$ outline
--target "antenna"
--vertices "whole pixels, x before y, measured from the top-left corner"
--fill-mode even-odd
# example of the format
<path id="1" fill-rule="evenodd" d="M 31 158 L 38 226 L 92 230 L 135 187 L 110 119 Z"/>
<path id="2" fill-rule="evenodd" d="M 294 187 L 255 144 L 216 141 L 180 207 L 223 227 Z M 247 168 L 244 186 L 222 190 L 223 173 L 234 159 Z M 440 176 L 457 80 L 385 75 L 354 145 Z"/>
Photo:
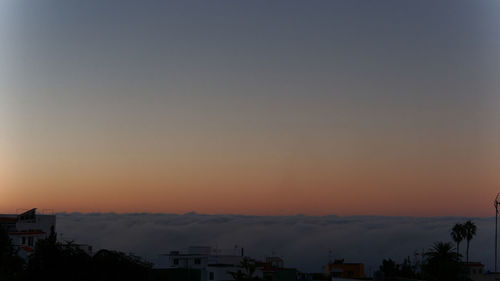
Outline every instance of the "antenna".
<path id="1" fill-rule="evenodd" d="M 500 193 L 497 193 L 494 203 L 495 211 L 496 211 L 495 216 L 495 264 L 494 266 L 495 270 L 495 274 L 497 271 L 497 229 L 498 211 L 498 207 L 500 203 L 499 200 Z"/>

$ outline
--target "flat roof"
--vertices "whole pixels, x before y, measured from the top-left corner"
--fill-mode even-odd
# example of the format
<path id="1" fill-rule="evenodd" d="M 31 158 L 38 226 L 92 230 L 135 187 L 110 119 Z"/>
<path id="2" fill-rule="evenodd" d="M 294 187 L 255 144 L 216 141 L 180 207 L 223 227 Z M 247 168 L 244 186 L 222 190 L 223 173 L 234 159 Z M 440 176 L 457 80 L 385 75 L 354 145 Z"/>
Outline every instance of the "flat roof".
<path id="1" fill-rule="evenodd" d="M 20 231 L 16 232 L 10 232 L 7 234 L 12 235 L 35 235 L 46 234 L 46 232 L 40 231 Z"/>

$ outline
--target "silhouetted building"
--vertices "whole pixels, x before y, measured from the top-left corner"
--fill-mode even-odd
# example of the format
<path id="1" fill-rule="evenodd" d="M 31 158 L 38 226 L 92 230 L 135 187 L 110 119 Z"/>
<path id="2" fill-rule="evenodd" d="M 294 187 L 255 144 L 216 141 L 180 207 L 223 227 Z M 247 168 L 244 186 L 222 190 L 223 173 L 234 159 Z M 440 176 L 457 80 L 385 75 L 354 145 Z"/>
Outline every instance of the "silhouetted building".
<path id="1" fill-rule="evenodd" d="M 2 227 L 7 233 L 16 231 L 17 215 L 12 215 L 0 214 L 0 227 Z"/>
<path id="2" fill-rule="evenodd" d="M 339 260 L 336 260 L 332 263 L 328 263 L 326 267 L 326 275 L 330 277 L 334 280 L 336 278 L 365 278 L 364 264 L 360 263 L 345 263 L 343 259 Z"/>
<path id="3" fill-rule="evenodd" d="M 285 268 L 283 259 L 281 257 L 273 256 L 271 257 L 266 257 L 266 262 L 256 262 L 257 267 L 255 275 L 262 278 L 265 281 L 297 281 L 299 278 L 299 272 L 294 268 Z"/>
<path id="4" fill-rule="evenodd" d="M 56 219 L 56 215 L 45 215 L 37 213 L 35 208 L 18 215 L 14 214 L 0 214 L 0 226 L 4 228 L 7 232 L 12 241 L 13 245 L 19 249 L 18 254 L 25 259 L 33 250 L 35 245 L 38 240 L 47 238 L 50 235 L 51 231 L 55 231 Z"/>
<path id="5" fill-rule="evenodd" d="M 274 272 L 272 277 L 272 281 L 297 281 L 298 277 L 298 273 L 297 269 L 293 268 L 283 268 Z"/>
<path id="6" fill-rule="evenodd" d="M 234 247 L 234 249 L 225 251 L 203 246 L 193 246 L 184 251 L 173 251 L 168 254 L 160 255 L 159 260 L 155 267 L 157 269 L 167 276 L 169 281 L 225 281 L 234 280 L 230 272 L 236 272 L 243 258 L 243 252 L 241 248 Z"/>
<path id="7" fill-rule="evenodd" d="M 478 262 L 468 262 L 470 263 L 463 262 L 462 264 L 465 270 L 465 273 L 468 279 L 475 281 L 484 280 L 484 266 L 482 263 Z"/>
<path id="8" fill-rule="evenodd" d="M 266 263 L 270 266 L 274 268 L 283 268 L 284 266 L 284 262 L 282 258 L 280 257 L 267 257 L 266 259 Z"/>
<path id="9" fill-rule="evenodd" d="M 493 273 L 491 272 L 480 275 L 476 275 L 472 278 L 470 279 L 473 281 L 496 281 L 500 280 L 500 273 Z"/>

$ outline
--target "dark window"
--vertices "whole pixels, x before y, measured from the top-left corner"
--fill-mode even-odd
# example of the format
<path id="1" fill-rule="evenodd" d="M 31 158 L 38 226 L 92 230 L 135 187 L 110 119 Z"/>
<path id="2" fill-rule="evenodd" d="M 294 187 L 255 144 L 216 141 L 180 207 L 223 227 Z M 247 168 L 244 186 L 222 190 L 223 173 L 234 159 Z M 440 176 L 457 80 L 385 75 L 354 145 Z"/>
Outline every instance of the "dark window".
<path id="1" fill-rule="evenodd" d="M 179 259 L 174 259 L 173 261 L 174 265 L 178 265 L 179 263 Z"/>
<path id="2" fill-rule="evenodd" d="M 194 261 L 194 263 L 198 265 L 201 264 L 201 259 L 200 258 L 196 258 Z"/>
<path id="3" fill-rule="evenodd" d="M 32 238 L 34 237 L 28 237 L 28 246 L 33 246 L 34 239 Z"/>
<path id="4" fill-rule="evenodd" d="M 209 275 L 209 280 L 214 280 L 214 272 L 210 272 Z"/>
<path id="5" fill-rule="evenodd" d="M 26 244 L 26 237 L 22 237 L 22 243 L 20 244 L 24 244 L 22 245 Z"/>

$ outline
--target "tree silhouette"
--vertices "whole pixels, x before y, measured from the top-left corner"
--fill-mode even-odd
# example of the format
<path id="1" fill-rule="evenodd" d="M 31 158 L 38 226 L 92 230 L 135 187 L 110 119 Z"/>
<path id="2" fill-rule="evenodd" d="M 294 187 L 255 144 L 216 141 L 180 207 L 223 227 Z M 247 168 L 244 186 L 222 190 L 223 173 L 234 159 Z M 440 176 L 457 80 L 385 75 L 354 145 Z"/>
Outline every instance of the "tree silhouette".
<path id="1" fill-rule="evenodd" d="M 422 267 L 422 271 L 425 278 L 429 280 L 442 281 L 453 281 L 460 280 L 462 269 L 456 253 L 451 243 L 436 242 L 429 251 L 424 254 L 426 259 Z"/>
<path id="2" fill-rule="evenodd" d="M 259 278 L 253 276 L 256 270 L 257 266 L 254 260 L 249 259 L 251 258 L 245 257 L 240 263 L 240 267 L 241 269 L 236 272 L 229 272 L 232 276 L 235 281 L 250 281 L 259 280 Z"/>
<path id="3" fill-rule="evenodd" d="M 390 259 L 384 259 L 382 262 L 382 264 L 379 269 L 380 269 L 380 271 L 384 272 L 384 276 L 389 280 L 399 275 L 400 274 L 400 270 L 399 266 L 396 262 L 389 258 Z"/>
<path id="4" fill-rule="evenodd" d="M 457 223 L 452 229 L 451 233 L 450 234 L 452 238 L 456 243 L 456 245 L 457 257 L 460 258 L 459 247 L 461 242 L 466 236 L 466 231 L 464 225 L 465 224 L 461 224 Z"/>
<path id="5" fill-rule="evenodd" d="M 416 269 L 415 271 L 416 266 L 412 265 L 408 256 L 407 258 L 405 258 L 403 262 L 400 266 L 400 276 L 406 278 L 415 278 L 416 276 Z"/>
<path id="6" fill-rule="evenodd" d="M 477 227 L 476 226 L 471 220 L 468 220 L 464 225 L 465 233 L 465 237 L 467 241 L 466 261 L 468 264 L 469 262 L 469 246 L 470 242 L 476 234 Z"/>
<path id="7" fill-rule="evenodd" d="M 143 280 L 147 280 L 151 264 L 141 261 L 138 257 L 131 255 L 127 255 L 124 253 L 116 251 L 105 250 L 101 250 L 92 257 L 94 277 L 92 280 L 112 281 Z"/>
<path id="8" fill-rule="evenodd" d="M 12 244 L 11 240 L 8 235 L 4 228 L 0 227 L 0 280 L 3 281 L 18 280 L 23 273 L 24 260 L 18 256 L 17 257 L 17 252 Z"/>
<path id="9" fill-rule="evenodd" d="M 53 231 L 48 238 L 37 241 L 34 251 L 30 256 L 27 268 L 27 280 L 74 281 L 101 280 L 110 281 L 147 280 L 151 264 L 141 261 L 138 257 L 115 251 L 101 250 L 92 257 L 72 242 L 61 243 L 57 242 L 56 235 Z"/>
<path id="10" fill-rule="evenodd" d="M 392 280 L 400 280 L 400 278 L 416 278 L 415 267 L 411 265 L 409 257 L 405 258 L 402 264 L 398 264 L 390 258 L 382 260 L 382 265 L 378 269 L 384 273 L 385 279 L 389 281 Z"/>
<path id="11" fill-rule="evenodd" d="M 61 253 L 61 271 L 64 276 L 64 280 L 77 280 L 79 281 L 92 280 L 93 278 L 91 270 L 92 270 L 92 258 L 84 251 L 72 242 L 60 243 Z"/>
<path id="12" fill-rule="evenodd" d="M 35 244 L 34 252 L 29 256 L 27 268 L 27 272 L 29 279 L 36 280 L 63 280 L 59 273 L 60 262 L 62 261 L 62 250 L 59 243 L 57 243 L 57 235 L 52 229 L 48 238 L 39 240 Z"/>

